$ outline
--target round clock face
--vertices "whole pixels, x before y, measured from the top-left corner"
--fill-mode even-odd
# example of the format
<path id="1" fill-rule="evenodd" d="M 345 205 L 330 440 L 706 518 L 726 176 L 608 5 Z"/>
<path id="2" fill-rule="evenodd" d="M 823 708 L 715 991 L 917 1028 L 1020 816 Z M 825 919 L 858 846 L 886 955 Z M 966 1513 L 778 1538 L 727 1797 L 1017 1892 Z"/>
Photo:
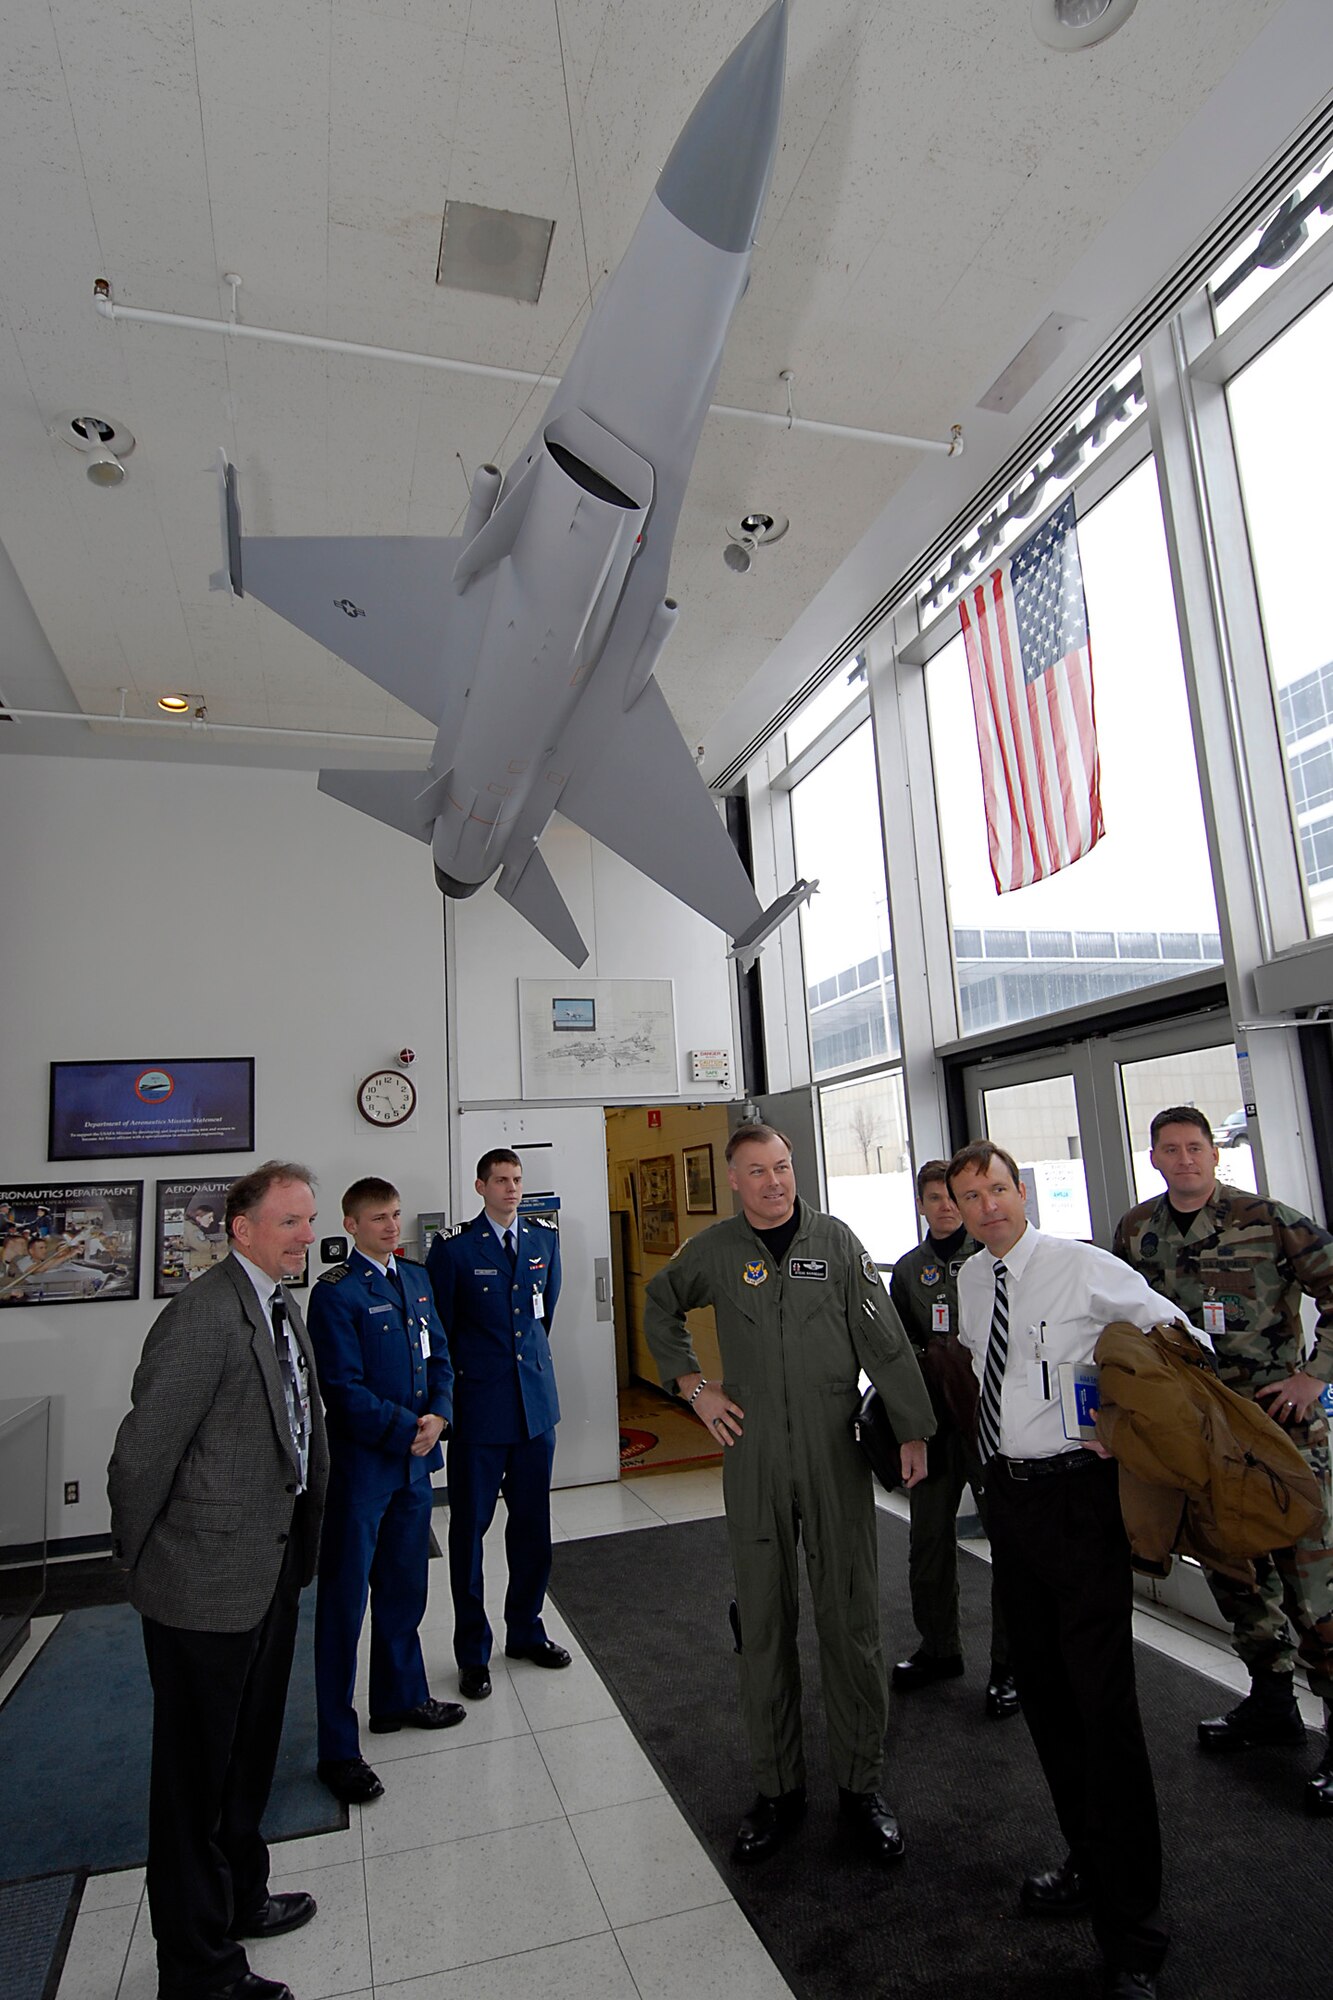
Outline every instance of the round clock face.
<path id="1" fill-rule="evenodd" d="M 406 1121 L 415 1109 L 417 1092 L 409 1077 L 396 1070 L 386 1069 L 372 1073 L 363 1080 L 357 1089 L 357 1109 L 367 1121 L 380 1127 L 394 1127 Z"/>

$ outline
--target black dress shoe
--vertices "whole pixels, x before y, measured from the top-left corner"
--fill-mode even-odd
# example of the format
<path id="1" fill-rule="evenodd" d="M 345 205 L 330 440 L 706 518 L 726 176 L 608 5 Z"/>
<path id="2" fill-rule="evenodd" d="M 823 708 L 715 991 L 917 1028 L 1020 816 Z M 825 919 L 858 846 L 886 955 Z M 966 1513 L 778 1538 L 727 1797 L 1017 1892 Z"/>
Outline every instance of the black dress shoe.
<path id="1" fill-rule="evenodd" d="M 1200 1747 L 1211 1752 L 1229 1752 L 1253 1746 L 1296 1746 L 1305 1743 L 1306 1730 L 1293 1690 L 1292 1675 L 1264 1677 L 1255 1681 L 1249 1694 L 1235 1707 L 1221 1716 L 1200 1720 L 1196 1727 Z"/>
<path id="2" fill-rule="evenodd" d="M 283 1982 L 266 1978 L 251 1970 L 230 1981 L 207 1989 L 205 2000 L 295 2000 L 290 1988 Z M 159 2000 L 174 2000 L 168 1990 L 159 1988 Z"/>
<path id="3" fill-rule="evenodd" d="M 1157 1988 L 1156 1974 L 1107 1966 L 1104 1977 L 1103 1992 L 1104 2000 L 1155 2000 Z"/>
<path id="4" fill-rule="evenodd" d="M 546 1638 L 529 1646 L 516 1647 L 506 1644 L 505 1657 L 525 1660 L 540 1667 L 551 1669 L 560 1669 L 571 1665 L 571 1655 L 567 1650 Z"/>
<path id="5" fill-rule="evenodd" d="M 461 1705 L 428 1698 L 409 1710 L 394 1714 L 370 1718 L 368 1727 L 372 1733 L 394 1733 L 405 1727 L 433 1730 L 456 1726 L 466 1718 L 466 1710 Z"/>
<path id="6" fill-rule="evenodd" d="M 1333 1815 L 1333 1724 L 1331 1724 L 1328 1746 L 1319 1766 L 1307 1782 L 1304 1792 L 1304 1805 L 1307 1812 L 1315 1816 Z"/>
<path id="7" fill-rule="evenodd" d="M 905 1844 L 897 1819 L 881 1794 L 875 1790 L 858 1793 L 839 1787 L 839 1809 L 841 1818 L 852 1827 L 860 1844 L 873 1860 L 885 1865 L 894 1863 L 902 1858 Z"/>
<path id="8" fill-rule="evenodd" d="M 985 1698 L 985 1714 L 992 1719 L 1005 1719 L 1020 1712 L 1021 1705 L 1013 1674 L 1006 1668 L 1000 1668 L 992 1665 Z"/>
<path id="9" fill-rule="evenodd" d="M 270 1896 L 259 1909 L 234 1923 L 231 1936 L 239 1939 L 266 1938 L 292 1931 L 309 1922 L 316 1915 L 317 1905 L 313 1896 L 305 1892 L 289 1892 Z"/>
<path id="10" fill-rule="evenodd" d="M 1024 1912 L 1029 1915 L 1059 1917 L 1081 1914 L 1091 1909 L 1092 1900 L 1090 1890 L 1070 1854 L 1058 1868 L 1026 1877 L 1020 1886 L 1020 1903 Z"/>
<path id="11" fill-rule="evenodd" d="M 806 1793 L 803 1786 L 775 1796 L 759 1794 L 738 1827 L 732 1850 L 732 1861 L 746 1865 L 764 1860 L 777 1851 L 801 1823 L 806 1809 Z"/>
<path id="12" fill-rule="evenodd" d="M 363 1759 L 358 1757 L 344 1760 L 321 1760 L 317 1765 L 317 1777 L 342 1803 L 362 1805 L 383 1795 L 384 1787 L 377 1775 Z"/>
<path id="13" fill-rule="evenodd" d="M 488 1669 L 485 1665 L 459 1668 L 459 1690 L 466 1700 L 478 1701 L 488 1698 L 492 1692 L 492 1684 Z"/>
<path id="14" fill-rule="evenodd" d="M 919 1650 L 908 1659 L 894 1664 L 891 1677 L 893 1688 L 908 1691 L 929 1685 L 935 1682 L 958 1677 L 964 1673 L 964 1663 L 960 1655 L 935 1655 Z"/>

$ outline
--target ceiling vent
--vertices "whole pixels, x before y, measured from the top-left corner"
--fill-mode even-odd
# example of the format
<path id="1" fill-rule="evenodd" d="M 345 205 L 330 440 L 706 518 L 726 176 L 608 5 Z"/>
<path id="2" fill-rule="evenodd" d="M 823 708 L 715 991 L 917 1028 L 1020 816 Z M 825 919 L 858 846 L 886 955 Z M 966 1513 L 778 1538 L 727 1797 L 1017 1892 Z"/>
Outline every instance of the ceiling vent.
<path id="1" fill-rule="evenodd" d="M 540 297 L 555 221 L 453 200 L 445 206 L 436 281 L 442 286 L 535 304 Z"/>

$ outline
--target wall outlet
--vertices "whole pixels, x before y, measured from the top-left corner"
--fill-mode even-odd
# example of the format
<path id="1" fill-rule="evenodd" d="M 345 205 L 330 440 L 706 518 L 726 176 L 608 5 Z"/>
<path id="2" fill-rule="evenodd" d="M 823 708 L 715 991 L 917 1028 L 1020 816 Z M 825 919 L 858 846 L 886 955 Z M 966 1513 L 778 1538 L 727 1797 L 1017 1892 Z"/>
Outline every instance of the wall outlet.
<path id="1" fill-rule="evenodd" d="M 77 1480 L 65 1482 L 64 1491 L 64 1500 L 66 1505 L 79 1504 L 79 1484 Z"/>

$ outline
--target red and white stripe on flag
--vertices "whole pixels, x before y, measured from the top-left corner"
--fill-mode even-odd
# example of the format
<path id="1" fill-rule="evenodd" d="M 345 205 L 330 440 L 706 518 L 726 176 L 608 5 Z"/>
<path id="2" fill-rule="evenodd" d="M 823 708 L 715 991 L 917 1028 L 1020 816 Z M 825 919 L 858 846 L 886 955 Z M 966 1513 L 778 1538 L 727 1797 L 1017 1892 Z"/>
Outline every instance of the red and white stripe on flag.
<path id="1" fill-rule="evenodd" d="M 1071 495 L 1027 541 L 962 596 L 960 607 L 982 773 L 990 866 L 998 894 L 1012 891 L 1050 876 L 1088 853 L 1104 833 L 1091 654 L 1073 503 Z"/>

